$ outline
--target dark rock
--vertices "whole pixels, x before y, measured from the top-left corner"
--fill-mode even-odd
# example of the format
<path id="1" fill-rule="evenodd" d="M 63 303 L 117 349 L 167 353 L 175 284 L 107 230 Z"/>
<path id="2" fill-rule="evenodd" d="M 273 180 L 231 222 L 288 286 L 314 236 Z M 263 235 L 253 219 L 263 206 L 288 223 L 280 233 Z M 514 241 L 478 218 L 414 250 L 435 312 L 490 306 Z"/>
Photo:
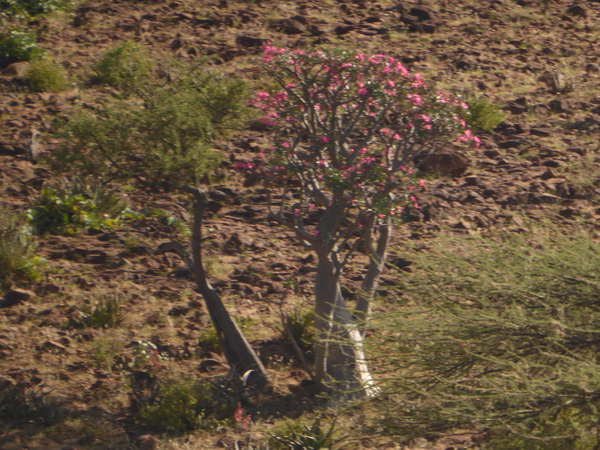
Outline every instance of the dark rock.
<path id="1" fill-rule="evenodd" d="M 522 145 L 526 143 L 526 141 L 515 139 L 511 140 L 508 140 L 501 142 L 498 144 L 499 148 L 504 149 L 518 148 Z"/>
<path id="2" fill-rule="evenodd" d="M 6 293 L 2 301 L 0 301 L 0 307 L 8 307 L 16 305 L 27 301 L 32 299 L 36 297 L 36 294 L 34 292 L 21 289 L 13 289 Z"/>
<path id="3" fill-rule="evenodd" d="M 347 34 L 356 29 L 356 26 L 352 25 L 340 25 L 335 27 L 333 31 L 337 35 L 342 35 Z"/>
<path id="4" fill-rule="evenodd" d="M 267 44 L 267 40 L 246 35 L 240 35 L 236 37 L 236 44 L 245 47 L 261 47 Z"/>
<path id="5" fill-rule="evenodd" d="M 548 105 L 551 111 L 555 113 L 565 112 L 569 109 L 569 105 L 567 101 L 562 99 L 554 99 L 548 103 Z"/>
<path id="6" fill-rule="evenodd" d="M 552 130 L 547 128 L 531 128 L 530 133 L 537 136 L 542 137 L 547 137 L 551 135 L 552 134 Z"/>
<path id="7" fill-rule="evenodd" d="M 469 165 L 469 160 L 462 154 L 456 151 L 450 150 L 442 150 L 437 152 L 426 155 L 415 162 L 416 167 L 420 170 L 426 173 L 437 173 L 447 175 L 458 176 L 465 172 Z"/>
<path id="8" fill-rule="evenodd" d="M 570 6 L 566 11 L 567 14 L 579 17 L 587 17 L 587 9 L 580 5 L 576 4 Z"/>
<path id="9" fill-rule="evenodd" d="M 412 7 L 408 12 L 401 14 L 400 21 L 408 26 L 408 31 L 413 32 L 434 33 L 436 30 L 442 23 L 435 11 L 428 7 L 424 6 Z"/>

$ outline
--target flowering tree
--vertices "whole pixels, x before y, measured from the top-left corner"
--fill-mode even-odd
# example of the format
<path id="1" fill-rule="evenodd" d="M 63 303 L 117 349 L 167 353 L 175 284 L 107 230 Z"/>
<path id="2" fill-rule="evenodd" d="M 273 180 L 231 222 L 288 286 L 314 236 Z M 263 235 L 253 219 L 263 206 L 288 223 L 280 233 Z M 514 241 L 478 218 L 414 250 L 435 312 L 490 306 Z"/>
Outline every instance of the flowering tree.
<path id="1" fill-rule="evenodd" d="M 367 56 L 360 53 L 288 50 L 267 45 L 263 48 L 264 67 L 280 87 L 277 92 L 258 92 L 253 104 L 264 112 L 263 123 L 277 131 L 276 144 L 261 166 L 271 187 L 281 189 L 277 205 L 271 205 L 271 216 L 293 230 L 300 241 L 311 247 L 318 257 L 315 287 L 315 304 L 317 341 L 315 351 L 315 377 L 317 382 L 337 392 L 360 396 L 373 396 L 376 390 L 363 353 L 361 327 L 367 320 L 372 299 L 385 264 L 394 216 L 400 215 L 405 207 L 419 207 L 411 192 L 417 183 L 411 165 L 415 156 L 421 152 L 434 150 L 453 141 L 478 145 L 478 139 L 467 129 L 464 118 L 468 106 L 452 95 L 438 91 L 425 83 L 420 74 L 411 75 L 401 63 L 390 56 L 381 55 Z M 348 261 L 362 247 L 370 259 L 353 318 L 341 294 L 341 276 Z"/>

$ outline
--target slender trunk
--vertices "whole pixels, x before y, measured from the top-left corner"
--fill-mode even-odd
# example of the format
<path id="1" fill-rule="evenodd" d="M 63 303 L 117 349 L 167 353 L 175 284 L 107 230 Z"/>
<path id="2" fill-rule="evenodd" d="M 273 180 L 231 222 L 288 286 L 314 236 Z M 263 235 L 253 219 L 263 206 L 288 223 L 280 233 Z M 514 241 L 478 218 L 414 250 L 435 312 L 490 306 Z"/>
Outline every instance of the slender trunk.
<path id="1" fill-rule="evenodd" d="M 366 276 L 363 281 L 356 306 L 354 312 L 354 316 L 364 334 L 368 321 L 372 311 L 372 302 L 379 284 L 380 277 L 384 270 L 387 257 L 387 251 L 391 239 L 392 229 L 391 220 L 388 218 L 385 224 L 380 225 L 376 248 L 373 247 L 370 239 L 365 239 L 365 243 L 370 260 Z"/>
<path id="2" fill-rule="evenodd" d="M 192 243 L 193 263 L 195 279 L 199 290 L 205 300 L 206 306 L 220 341 L 221 347 L 232 370 L 248 384 L 258 388 L 263 388 L 269 385 L 268 375 L 265 368 L 237 325 L 232 319 L 220 297 L 207 280 L 202 261 L 202 228 L 204 209 L 207 203 L 206 194 L 198 190 L 186 190 L 195 194 L 194 215 L 194 221 L 192 233 Z"/>
<path id="3" fill-rule="evenodd" d="M 333 253 L 326 248 L 317 248 L 318 261 L 315 288 L 316 293 L 315 320 L 315 326 L 317 334 L 317 343 L 315 347 L 315 380 L 322 387 L 340 397 L 345 398 L 374 397 L 378 392 L 367 366 L 363 348 L 363 337 L 351 316 L 343 299 L 334 261 L 332 260 Z"/>

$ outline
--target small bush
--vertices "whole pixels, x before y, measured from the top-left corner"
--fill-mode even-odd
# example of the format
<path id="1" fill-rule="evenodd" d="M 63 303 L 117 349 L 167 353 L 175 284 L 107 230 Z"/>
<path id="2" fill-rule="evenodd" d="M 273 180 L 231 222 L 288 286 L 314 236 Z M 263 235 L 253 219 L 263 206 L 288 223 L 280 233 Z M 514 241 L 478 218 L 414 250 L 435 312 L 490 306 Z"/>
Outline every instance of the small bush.
<path id="1" fill-rule="evenodd" d="M 238 81 L 217 76 L 211 73 L 194 72 L 174 83 L 140 89 L 138 93 L 140 102 L 123 101 L 95 113 L 83 112 L 74 115 L 63 129 L 63 147 L 52 155 L 52 164 L 58 170 L 73 172 L 104 182 L 115 179 L 123 181 L 136 180 L 138 184 L 156 190 L 167 190 L 185 183 L 195 183 L 210 175 L 219 160 L 208 144 L 215 138 L 226 135 L 229 130 L 239 128 L 243 121 L 245 110 L 245 85 Z"/>
<path id="2" fill-rule="evenodd" d="M 501 109 L 484 98 L 467 100 L 469 108 L 466 120 L 467 124 L 475 131 L 491 131 L 503 121 L 505 120 L 507 116 Z"/>
<path id="3" fill-rule="evenodd" d="M 68 9 L 72 3 L 66 0 L 0 0 L 0 11 L 4 11 L 8 16 L 24 17 L 26 18 L 32 16 L 49 13 L 54 11 Z"/>
<path id="4" fill-rule="evenodd" d="M 57 92 L 65 90 L 68 85 L 67 79 L 64 72 L 61 67 L 47 60 L 38 60 L 32 62 L 25 72 L 24 80 L 27 84 L 30 91 L 37 92 Z"/>
<path id="5" fill-rule="evenodd" d="M 122 322 L 123 316 L 120 309 L 121 301 L 119 295 L 114 295 L 101 299 L 94 307 L 84 312 L 83 322 L 87 326 L 98 328 L 114 327 L 118 325 Z"/>
<path id="6" fill-rule="evenodd" d="M 107 51 L 93 67 L 94 74 L 93 81 L 103 84 L 109 85 L 119 89 L 133 89 L 138 88 L 145 84 L 151 79 L 153 64 L 143 48 L 132 42 L 126 41 Z"/>
<path id="7" fill-rule="evenodd" d="M 26 212 L 27 218 L 35 234 L 73 234 L 86 229 L 108 229 L 117 226 L 122 219 L 135 216 L 112 191 L 108 191 L 103 188 L 90 188 L 81 184 L 74 184 L 69 192 L 64 190 L 44 189 L 40 198 L 35 206 Z"/>
<path id="8" fill-rule="evenodd" d="M 6 288 L 15 282 L 24 281 L 35 281 L 40 277 L 38 272 L 41 261 L 41 259 L 35 256 L 33 252 L 31 236 L 26 231 L 24 225 L 18 216 L 0 208 L 0 288 Z"/>
<path id="9" fill-rule="evenodd" d="M 284 315 L 282 319 L 283 321 L 283 332 L 282 334 L 288 338 L 291 338 L 305 351 L 311 350 L 314 342 L 314 321 L 315 315 L 313 310 L 305 311 L 298 307 L 295 307 L 291 312 Z"/>
<path id="10" fill-rule="evenodd" d="M 387 431 L 406 437 L 435 437 L 456 429 L 486 429 L 490 448 L 562 449 L 567 448 L 596 448 L 600 443 L 597 431 L 597 412 L 600 405 L 600 369 L 598 355 L 600 336 L 600 245 L 585 234 L 561 235 L 555 231 L 538 230 L 533 234 L 496 241 L 475 237 L 457 240 L 444 239 L 431 244 L 431 249 L 411 255 L 415 269 L 402 288 L 405 305 L 397 310 L 391 323 L 384 325 L 396 333 L 375 344 L 385 355 L 381 360 L 383 373 L 389 373 L 392 404 L 386 403 L 386 419 L 380 422 Z"/>
<path id="11" fill-rule="evenodd" d="M 42 57 L 45 51 L 38 46 L 36 33 L 32 30 L 28 30 L 20 27 L 14 27 L 0 33 L 0 67 L 4 67 L 15 62 L 24 61 L 28 61 Z"/>
<path id="12" fill-rule="evenodd" d="M 176 382 L 172 381 L 165 384 L 161 391 L 157 404 L 143 406 L 139 414 L 139 422 L 155 431 L 162 432 L 172 432 L 179 433 L 192 431 L 203 427 L 211 423 L 211 419 L 218 419 L 233 412 L 233 406 L 229 400 L 223 396 L 215 386 L 206 381 L 185 380 Z"/>
<path id="13" fill-rule="evenodd" d="M 335 420 L 325 426 L 322 423 L 322 417 L 318 416 L 309 424 L 304 424 L 298 421 L 287 421 L 273 429 L 270 433 L 269 445 L 275 449 L 293 449 L 297 450 L 308 449 L 323 449 L 342 448 L 341 442 L 345 439 L 338 436 L 339 435 Z"/>

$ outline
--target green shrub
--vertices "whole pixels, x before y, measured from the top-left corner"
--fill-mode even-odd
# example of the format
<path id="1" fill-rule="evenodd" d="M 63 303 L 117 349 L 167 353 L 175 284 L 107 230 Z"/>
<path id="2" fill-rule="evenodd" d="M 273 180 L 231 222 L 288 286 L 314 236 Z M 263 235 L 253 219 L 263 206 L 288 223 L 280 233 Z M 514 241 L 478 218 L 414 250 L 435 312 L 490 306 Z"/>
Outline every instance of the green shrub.
<path id="1" fill-rule="evenodd" d="M 26 29 L 19 27 L 14 27 L 0 33 L 0 67 L 4 67 L 15 62 L 24 61 L 28 61 L 43 56 L 44 50 L 39 47 L 37 43 L 37 37 L 35 31 Z"/>
<path id="2" fill-rule="evenodd" d="M 341 444 L 345 439 L 339 435 L 335 420 L 323 427 L 321 416 L 317 416 L 311 423 L 307 424 L 294 420 L 287 421 L 271 430 L 269 442 L 270 448 L 279 449 L 292 449 L 296 450 L 311 449 L 317 450 L 324 449 L 343 448 Z"/>
<path id="3" fill-rule="evenodd" d="M 293 339 L 298 344 L 302 350 L 306 351 L 311 350 L 314 342 L 314 321 L 315 315 L 313 310 L 303 310 L 299 307 L 294 307 L 290 313 L 286 313 L 282 318 L 283 322 L 283 328 L 282 333 L 285 337 Z"/>
<path id="4" fill-rule="evenodd" d="M 382 372 L 389 373 L 389 391 L 392 404 L 386 403 L 385 419 L 380 422 L 386 432 L 409 437 L 435 437 L 454 429 L 486 429 L 490 448 L 524 448 L 531 449 L 596 448 L 600 443 L 597 431 L 597 421 L 600 396 L 600 245 L 584 233 L 563 235 L 554 230 L 537 230 L 532 234 L 495 241 L 477 237 L 442 240 L 432 243 L 430 249 L 410 256 L 414 260 L 413 273 L 402 286 L 404 305 L 388 316 L 396 318 L 383 325 L 395 333 L 374 344 L 386 355 L 381 359 Z"/>
<path id="5" fill-rule="evenodd" d="M 67 79 L 64 72 L 61 67 L 47 60 L 36 60 L 31 63 L 24 75 L 24 79 L 27 84 L 30 91 L 37 92 L 57 92 L 65 90 L 68 85 Z"/>
<path id="6" fill-rule="evenodd" d="M 42 260 L 34 255 L 31 237 L 26 231 L 22 222 L 18 216 L 0 208 L 0 288 L 6 288 L 15 282 L 24 281 L 36 281 L 39 277 L 39 267 Z"/>
<path id="7" fill-rule="evenodd" d="M 238 81 L 220 77 L 211 73 L 195 72 L 173 83 L 138 90 L 139 102 L 123 101 L 94 113 L 82 112 L 74 114 L 64 128 L 62 148 L 52 154 L 53 166 L 58 170 L 73 172 L 104 182 L 115 179 L 122 181 L 136 180 L 138 184 L 155 190 L 172 188 L 185 183 L 196 182 L 212 173 L 218 160 L 209 144 L 215 137 L 224 136 L 229 130 L 239 128 L 245 115 L 245 85 Z"/>
<path id="8" fill-rule="evenodd" d="M 150 81 L 152 73 L 153 64 L 143 48 L 130 41 L 125 41 L 114 48 L 106 51 L 97 64 L 93 66 L 94 75 L 92 78 L 94 82 L 109 85 L 124 90 L 137 89 Z"/>
<path id="9" fill-rule="evenodd" d="M 134 217 L 134 215 L 120 199 L 114 195 L 114 192 L 99 188 L 90 189 L 82 184 L 74 184 L 69 192 L 52 189 L 44 189 L 35 206 L 26 212 L 27 218 L 35 234 L 73 234 L 86 229 L 109 229 L 117 226 L 122 219 Z"/>
<path id="10" fill-rule="evenodd" d="M 28 17 L 60 10 L 68 9 L 72 2 L 65 0 L 0 0 L 0 11 L 4 11 L 9 16 L 23 17 L 27 18 Z"/>
<path id="11" fill-rule="evenodd" d="M 157 404 L 143 406 L 139 414 L 139 422 L 157 432 L 172 432 L 181 433 L 195 430 L 210 424 L 212 419 L 221 417 L 229 413 L 232 408 L 231 402 L 220 393 L 218 389 L 207 381 L 189 380 L 167 382 L 162 388 Z"/>
<path id="12" fill-rule="evenodd" d="M 87 326 L 98 328 L 103 328 L 114 327 L 118 325 L 122 322 L 123 316 L 120 307 L 122 299 L 117 295 L 103 297 L 94 307 L 84 311 L 83 323 Z"/>
<path id="13" fill-rule="evenodd" d="M 475 131 L 491 131 L 498 125 L 508 117 L 498 106 L 491 103 L 485 98 L 467 100 L 469 108 L 466 120 L 467 124 Z"/>

